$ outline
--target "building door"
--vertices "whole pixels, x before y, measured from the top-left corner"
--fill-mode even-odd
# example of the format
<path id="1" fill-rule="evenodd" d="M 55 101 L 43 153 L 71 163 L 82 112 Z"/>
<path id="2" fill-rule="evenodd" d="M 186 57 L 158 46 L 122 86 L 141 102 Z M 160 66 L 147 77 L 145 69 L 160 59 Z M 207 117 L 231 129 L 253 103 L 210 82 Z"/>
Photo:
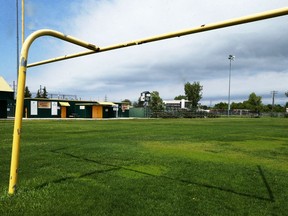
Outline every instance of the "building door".
<path id="1" fill-rule="evenodd" d="M 92 106 L 92 118 L 103 118 L 103 110 L 102 106 Z"/>
<path id="2" fill-rule="evenodd" d="M 66 118 L 67 116 L 67 108 L 65 106 L 61 106 L 61 118 Z"/>
<path id="3" fill-rule="evenodd" d="M 7 101 L 5 100 L 0 100 L 0 118 L 7 118 Z"/>

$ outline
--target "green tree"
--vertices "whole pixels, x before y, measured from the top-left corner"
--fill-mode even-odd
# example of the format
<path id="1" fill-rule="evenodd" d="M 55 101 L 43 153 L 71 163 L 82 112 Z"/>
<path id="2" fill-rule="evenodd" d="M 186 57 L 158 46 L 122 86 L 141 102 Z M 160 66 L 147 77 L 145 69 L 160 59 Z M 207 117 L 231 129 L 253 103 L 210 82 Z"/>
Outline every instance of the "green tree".
<path id="1" fill-rule="evenodd" d="M 254 92 L 250 94 L 248 100 L 246 101 L 244 101 L 244 103 L 246 102 L 248 107 L 247 108 L 254 112 L 259 112 L 261 111 L 263 107 L 262 102 L 262 98 L 261 96 L 257 96 Z"/>
<path id="2" fill-rule="evenodd" d="M 245 109 L 245 104 L 241 102 L 235 103 L 236 102 L 232 102 L 231 107 L 232 111 L 234 109 Z"/>
<path id="3" fill-rule="evenodd" d="M 151 99 L 149 105 L 150 109 L 153 111 L 163 111 L 164 109 L 164 105 L 163 101 L 160 96 L 159 93 L 160 92 L 154 91 L 151 94 Z"/>
<path id="4" fill-rule="evenodd" d="M 31 98 L 32 95 L 27 85 L 25 88 L 24 97 L 27 98 Z"/>
<path id="5" fill-rule="evenodd" d="M 41 96 L 43 97 L 41 98 L 48 98 L 48 93 L 45 86 L 44 85 L 43 91 Z"/>
<path id="6" fill-rule="evenodd" d="M 141 97 L 139 97 L 138 100 L 138 102 L 134 102 L 133 105 L 135 107 L 144 107 L 144 101 L 141 100 Z"/>
<path id="7" fill-rule="evenodd" d="M 36 94 L 36 98 L 41 98 L 41 96 L 42 98 L 41 93 L 39 89 Z"/>
<path id="8" fill-rule="evenodd" d="M 215 109 L 226 110 L 228 109 L 228 104 L 224 102 L 221 102 L 214 105 L 214 107 Z"/>
<path id="9" fill-rule="evenodd" d="M 276 112 L 284 112 L 286 111 L 285 106 L 286 105 L 282 106 L 279 104 L 274 104 L 274 106 L 271 105 L 273 104 L 266 104 L 268 105 L 264 105 L 263 104 L 262 109 L 261 111 L 266 112 L 273 112 L 271 111 Z"/>
<path id="10" fill-rule="evenodd" d="M 179 95 L 175 97 L 174 100 L 177 100 L 186 99 L 188 98 L 184 95 Z"/>
<path id="11" fill-rule="evenodd" d="M 132 105 L 132 103 L 129 99 L 126 99 L 122 100 L 122 103 L 129 104 L 127 105 Z"/>
<path id="12" fill-rule="evenodd" d="M 281 112 L 281 113 L 286 111 L 285 107 L 280 105 L 281 104 L 278 104 L 274 105 L 273 111 L 276 112 Z"/>
<path id="13" fill-rule="evenodd" d="M 45 86 L 44 87 L 42 90 L 40 85 L 40 89 L 37 91 L 36 98 L 48 98 L 48 93 Z"/>
<path id="14" fill-rule="evenodd" d="M 184 85 L 185 94 L 187 98 L 191 103 L 192 108 L 197 108 L 198 103 L 201 99 L 202 98 L 202 94 L 203 86 L 201 86 L 199 82 L 195 82 L 192 84 L 188 82 Z"/>
<path id="15" fill-rule="evenodd" d="M 262 112 L 271 112 L 272 108 L 272 105 L 270 104 L 266 104 L 268 105 L 263 105 L 262 110 Z"/>

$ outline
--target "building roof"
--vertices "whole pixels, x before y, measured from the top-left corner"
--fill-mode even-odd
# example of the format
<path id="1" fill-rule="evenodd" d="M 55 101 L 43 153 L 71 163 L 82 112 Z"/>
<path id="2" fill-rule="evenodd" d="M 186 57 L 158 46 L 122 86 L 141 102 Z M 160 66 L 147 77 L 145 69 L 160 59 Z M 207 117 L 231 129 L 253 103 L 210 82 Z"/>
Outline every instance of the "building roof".
<path id="1" fill-rule="evenodd" d="M 82 106 L 80 105 L 86 106 L 84 105 L 89 106 L 99 105 L 106 106 L 116 106 L 116 104 L 112 102 L 95 102 L 97 101 L 93 102 L 84 102 L 84 103 L 80 101 L 76 101 L 79 102 L 74 105 L 78 105 Z"/>
<path id="2" fill-rule="evenodd" d="M 108 106 L 114 106 L 117 105 L 112 102 L 98 102 L 99 105 Z"/>
<path id="3" fill-rule="evenodd" d="M 13 90 L 9 85 L 4 79 L 4 78 L 0 76 L 0 91 L 3 92 L 15 92 Z"/>
<path id="4" fill-rule="evenodd" d="M 70 106 L 69 102 L 59 102 L 60 106 L 67 107 L 69 107 Z"/>
<path id="5" fill-rule="evenodd" d="M 90 102 L 86 102 L 76 101 L 79 102 L 74 104 L 77 106 L 91 106 L 98 105 L 98 103 L 96 102 L 88 103 Z"/>
<path id="6" fill-rule="evenodd" d="M 166 104 L 180 104 L 182 100 L 164 100 L 162 101 Z M 190 102 L 187 100 L 185 100 L 185 102 Z"/>

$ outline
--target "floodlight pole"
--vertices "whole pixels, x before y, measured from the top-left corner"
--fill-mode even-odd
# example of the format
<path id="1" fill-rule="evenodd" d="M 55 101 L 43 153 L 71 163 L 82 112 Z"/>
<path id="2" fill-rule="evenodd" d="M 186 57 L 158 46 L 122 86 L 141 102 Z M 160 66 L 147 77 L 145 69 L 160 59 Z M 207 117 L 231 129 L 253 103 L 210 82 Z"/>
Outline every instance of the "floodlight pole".
<path id="1" fill-rule="evenodd" d="M 61 33 L 56 31 L 51 30 L 47 30 L 43 29 L 45 30 L 40 30 L 33 33 L 27 38 L 23 44 L 20 57 L 20 64 L 18 74 L 18 90 L 16 102 L 16 109 L 14 126 L 13 139 L 12 150 L 11 163 L 9 185 L 9 189 L 8 194 L 14 194 L 16 190 L 17 181 L 18 177 L 19 158 L 20 148 L 20 139 L 22 127 L 22 122 L 24 103 L 24 93 L 26 78 L 27 63 L 28 53 L 29 48 L 35 39 L 42 36 L 50 36 L 55 37 L 68 42 L 81 46 L 94 51 L 97 51 L 99 48 L 91 44 Z"/>
<path id="2" fill-rule="evenodd" d="M 228 109 L 227 114 L 229 118 L 230 115 L 230 95 L 231 81 L 231 61 L 234 61 L 235 57 L 236 56 L 230 55 L 229 55 L 228 59 L 230 60 L 229 73 L 229 80 L 228 95 Z"/>

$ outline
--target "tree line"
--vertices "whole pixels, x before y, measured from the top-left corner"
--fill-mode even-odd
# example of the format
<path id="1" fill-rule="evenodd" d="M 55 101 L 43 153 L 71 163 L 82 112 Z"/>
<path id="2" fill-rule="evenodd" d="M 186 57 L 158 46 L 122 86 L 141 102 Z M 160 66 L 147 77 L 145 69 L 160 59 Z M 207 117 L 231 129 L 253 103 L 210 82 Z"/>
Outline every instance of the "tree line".
<path id="1" fill-rule="evenodd" d="M 174 100 L 179 100 L 184 99 L 189 101 L 189 109 L 194 110 L 201 108 L 202 109 L 208 109 L 228 110 L 228 103 L 224 102 L 217 103 L 212 107 L 202 106 L 198 103 L 202 98 L 203 87 L 199 82 L 195 82 L 191 83 L 187 81 L 184 85 L 184 89 L 185 95 L 179 95 L 174 98 Z M 288 107 L 288 103 L 287 101 L 286 106 L 282 106 L 278 104 L 272 105 L 273 104 L 264 105 L 262 101 L 262 96 L 257 96 L 255 92 L 252 92 L 248 97 L 248 99 L 238 103 L 234 102 L 231 103 L 230 108 L 232 110 L 248 110 L 255 113 L 266 112 L 285 112 Z M 151 96 L 149 104 L 149 108 L 153 111 L 163 111 L 165 107 L 163 101 L 160 96 L 158 91 L 151 92 Z M 143 106 L 143 102 L 139 101 L 133 106 Z M 288 98 L 288 91 L 284 93 Z"/>
<path id="2" fill-rule="evenodd" d="M 43 90 L 40 85 L 40 90 L 39 88 L 36 94 L 36 97 L 34 98 L 48 98 L 48 93 L 45 86 L 44 85 Z M 28 86 L 25 87 L 24 96 L 26 98 L 30 98 L 32 97 L 32 93 L 30 91 Z"/>
<path id="3" fill-rule="evenodd" d="M 280 104 L 276 104 L 274 105 L 270 104 L 264 105 L 262 102 L 262 98 L 261 96 L 257 96 L 253 91 L 249 96 L 248 99 L 241 102 L 235 103 L 237 102 L 232 102 L 230 108 L 232 109 L 230 110 L 235 110 L 240 109 L 245 110 L 245 109 L 255 113 L 264 112 L 284 112 L 286 111 L 286 107 L 288 107 L 288 103 L 286 103 L 286 106 L 281 106 Z M 216 109 L 223 110 L 227 110 L 228 108 L 228 104 L 224 102 L 220 102 L 220 103 L 215 104 L 213 108 Z"/>
<path id="4" fill-rule="evenodd" d="M 197 109 L 198 107 L 199 102 L 202 98 L 202 94 L 203 86 L 199 84 L 201 83 L 199 82 L 195 82 L 191 84 L 190 82 L 186 82 L 184 86 L 185 95 L 181 95 L 177 96 L 173 99 L 178 100 L 184 99 L 189 101 L 190 106 L 189 108 L 193 109 Z M 161 97 L 160 96 L 158 91 L 152 91 L 151 94 L 150 99 L 148 102 L 148 106 L 151 110 L 153 112 L 159 111 L 163 111 L 165 108 L 164 103 Z M 133 106 L 137 107 L 141 107 L 145 106 L 145 102 L 143 101 L 139 98 L 138 103 L 134 103 Z"/>

